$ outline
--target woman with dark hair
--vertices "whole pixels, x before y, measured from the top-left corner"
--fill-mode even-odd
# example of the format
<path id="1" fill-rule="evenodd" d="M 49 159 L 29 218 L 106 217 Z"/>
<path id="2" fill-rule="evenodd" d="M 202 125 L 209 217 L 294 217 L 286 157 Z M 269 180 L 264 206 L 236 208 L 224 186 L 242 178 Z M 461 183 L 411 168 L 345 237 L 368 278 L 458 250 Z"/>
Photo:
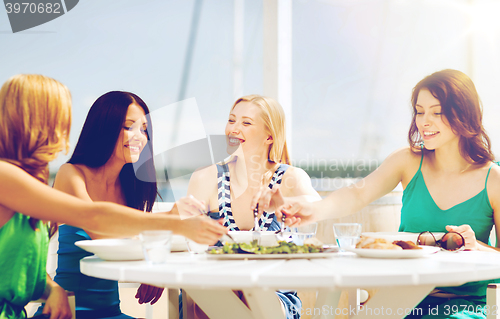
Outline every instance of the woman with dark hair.
<path id="1" fill-rule="evenodd" d="M 344 188 L 334 192 L 324 199 L 313 203 L 282 197 L 277 190 L 259 192 L 253 199 L 251 207 L 262 205 L 271 198 L 280 203 L 279 211 L 287 215 L 287 224 L 292 225 L 330 218 L 337 218 L 355 213 L 371 202 L 390 192 L 401 182 L 404 189 L 399 231 L 418 233 L 425 231 L 438 232 L 457 232 L 463 236 L 465 250 L 495 251 L 499 250 L 487 245 L 491 228 L 495 226 L 498 242 L 500 242 L 500 181 L 500 167 L 494 164 L 489 139 L 482 125 L 482 110 L 475 86 L 468 76 L 458 70 L 442 70 L 426 77 L 414 87 L 411 100 L 413 114 L 408 137 L 410 146 L 392 153 L 378 169 L 352 187 Z M 418 312 L 426 318 L 486 318 L 481 308 L 485 306 L 487 282 L 473 282 L 457 287 L 438 287 L 417 306 Z M 430 315 L 430 309 L 439 309 L 439 315 Z"/>
<path id="2" fill-rule="evenodd" d="M 24 307 L 29 301 L 41 298 L 47 299 L 42 313 L 54 319 L 72 318 L 65 290 L 50 279 L 46 272 L 46 266 L 49 237 L 45 220 L 81 227 L 95 236 L 133 236 L 145 230 L 172 230 L 203 244 L 213 244 L 228 230 L 206 216 L 181 220 L 175 216 L 163 214 L 145 214 L 139 210 L 107 201 L 105 197 L 99 197 L 99 202 L 92 202 L 94 192 L 85 200 L 72 196 L 48 186 L 48 163 L 56 158 L 59 152 L 68 149 L 68 136 L 71 124 L 71 96 L 68 88 L 56 80 L 40 75 L 20 75 L 12 76 L 0 88 L 0 281 L 0 318 L 26 318 Z M 73 179 L 62 186 L 75 185 L 74 192 L 79 189 L 76 185 L 84 185 L 85 181 L 75 174 Z M 125 159 L 137 158 L 137 150 L 119 152 L 117 147 L 116 155 L 120 154 Z M 125 199 L 116 192 L 118 202 L 125 203 Z M 64 170 L 70 171 L 69 163 Z"/>
<path id="3" fill-rule="evenodd" d="M 101 96 L 93 104 L 88 114 L 74 152 L 68 163 L 61 167 L 55 179 L 54 188 L 88 201 L 108 201 L 144 211 L 151 212 L 157 193 L 157 187 L 153 159 L 151 122 L 149 118 L 149 109 L 142 99 L 133 93 L 117 91 L 112 91 Z M 58 260 L 55 281 L 66 290 L 75 292 L 77 318 L 132 318 L 122 313 L 119 306 L 118 283 L 114 281 L 99 279 L 83 275 L 79 270 L 79 260 L 91 254 L 74 245 L 76 241 L 105 238 L 105 236 L 68 225 L 60 225 L 59 230 L 59 239 Z M 139 288 L 136 295 L 140 303 L 156 303 L 164 289 L 142 284 Z"/>

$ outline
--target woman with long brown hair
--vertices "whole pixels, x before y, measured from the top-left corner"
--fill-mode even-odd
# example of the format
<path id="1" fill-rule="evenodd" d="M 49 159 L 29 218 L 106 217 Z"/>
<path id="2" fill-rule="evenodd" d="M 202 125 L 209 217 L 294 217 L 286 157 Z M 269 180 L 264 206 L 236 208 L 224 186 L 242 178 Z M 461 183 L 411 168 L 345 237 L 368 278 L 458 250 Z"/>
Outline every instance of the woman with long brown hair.
<path id="1" fill-rule="evenodd" d="M 284 211 L 289 225 L 304 223 L 329 218 L 337 218 L 355 213 L 371 202 L 390 192 L 401 182 L 404 189 L 399 231 L 418 233 L 425 231 L 436 232 L 458 232 L 463 238 L 465 250 L 498 251 L 493 247 L 487 245 L 491 229 L 494 225 L 500 243 L 500 167 L 493 163 L 494 157 L 491 151 L 489 138 L 482 125 L 482 110 L 479 98 L 472 80 L 460 71 L 447 69 L 432 74 L 424 78 L 414 87 L 411 100 L 412 116 L 408 137 L 410 146 L 391 153 L 378 169 L 352 187 L 344 188 L 334 192 L 322 201 L 311 203 L 280 197 L 276 190 L 262 192 L 256 195 L 250 207 L 267 202 L 271 198 L 283 205 L 279 209 Z M 475 282 L 456 287 L 439 287 L 419 304 L 413 313 L 421 313 L 427 318 L 484 318 L 481 308 L 485 305 L 487 282 Z M 429 309 L 439 309 L 439 315 L 428 314 Z M 445 311 L 455 308 L 459 311 Z"/>

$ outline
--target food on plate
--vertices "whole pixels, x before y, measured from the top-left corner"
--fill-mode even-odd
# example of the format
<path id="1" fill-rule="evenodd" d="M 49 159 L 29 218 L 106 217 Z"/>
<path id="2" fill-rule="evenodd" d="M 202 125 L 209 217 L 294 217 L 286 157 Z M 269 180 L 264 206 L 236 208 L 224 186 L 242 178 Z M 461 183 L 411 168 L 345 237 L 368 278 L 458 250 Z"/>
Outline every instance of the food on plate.
<path id="1" fill-rule="evenodd" d="M 277 246 L 262 246 L 257 244 L 257 241 L 254 241 L 250 243 L 230 243 L 226 242 L 222 248 L 216 249 L 215 248 L 211 249 L 209 253 L 214 254 L 291 254 L 312 253 L 316 253 L 323 252 L 323 247 L 310 244 L 306 244 L 301 246 L 297 245 L 292 242 L 289 243 L 285 241 L 279 241 Z"/>
<path id="2" fill-rule="evenodd" d="M 306 238 L 304 241 L 304 245 L 310 245 L 318 247 L 323 247 L 324 244 L 316 237 L 309 237 L 311 238 Z"/>
<path id="3" fill-rule="evenodd" d="M 355 248 L 370 249 L 389 249 L 396 250 L 419 249 L 423 249 L 411 241 L 404 241 L 400 240 L 394 241 L 392 243 L 385 239 L 381 238 L 369 237 L 365 236 L 361 236 Z"/>
<path id="4" fill-rule="evenodd" d="M 392 243 L 401 247 L 406 250 L 407 249 L 423 249 L 411 241 L 406 241 L 398 240 L 400 241 L 395 241 Z"/>
<path id="5" fill-rule="evenodd" d="M 382 238 L 377 238 L 371 237 L 361 236 L 356 246 L 356 248 L 368 249 L 385 249 L 398 250 L 402 250 L 403 248 L 397 245 L 393 244 Z"/>

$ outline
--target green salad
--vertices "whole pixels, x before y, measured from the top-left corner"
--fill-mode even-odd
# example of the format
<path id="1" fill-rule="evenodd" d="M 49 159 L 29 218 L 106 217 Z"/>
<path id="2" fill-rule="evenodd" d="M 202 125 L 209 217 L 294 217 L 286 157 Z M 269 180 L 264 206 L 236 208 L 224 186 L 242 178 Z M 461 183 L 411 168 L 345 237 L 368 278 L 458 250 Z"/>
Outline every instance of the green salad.
<path id="1" fill-rule="evenodd" d="M 226 243 L 221 248 L 215 249 L 211 249 L 209 253 L 214 254 L 274 254 L 289 254 L 312 253 L 316 253 L 323 252 L 323 248 L 321 247 L 308 244 L 301 246 L 296 245 L 292 242 L 289 243 L 285 241 L 279 241 L 277 246 L 262 246 L 257 244 L 257 241 L 254 241 L 250 243 Z"/>

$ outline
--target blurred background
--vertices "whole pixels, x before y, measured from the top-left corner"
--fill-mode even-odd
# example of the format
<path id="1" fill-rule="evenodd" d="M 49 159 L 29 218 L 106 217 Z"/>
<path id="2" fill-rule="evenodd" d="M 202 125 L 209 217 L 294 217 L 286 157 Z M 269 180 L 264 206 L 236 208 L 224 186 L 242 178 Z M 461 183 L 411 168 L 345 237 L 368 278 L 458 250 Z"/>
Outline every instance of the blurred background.
<path id="1" fill-rule="evenodd" d="M 392 151 L 407 145 L 407 133 L 410 122 L 410 97 L 413 86 L 425 76 L 442 69 L 451 68 L 463 71 L 473 79 L 484 105 L 484 124 L 490 136 L 495 154 L 500 152 L 499 100 L 500 70 L 500 1 L 493 0 L 225 0 L 85 0 L 59 18 L 26 31 L 12 34 L 6 11 L 0 9 L 0 82 L 17 73 L 39 73 L 59 80 L 71 89 L 73 100 L 73 121 L 70 142 L 75 145 L 88 110 L 97 97 L 111 90 L 130 91 L 140 96 L 154 112 L 188 99 L 197 112 L 181 115 L 170 132 L 154 135 L 158 142 L 172 140 L 171 134 L 182 138 L 182 127 L 209 135 L 223 135 L 229 110 L 236 98 L 250 93 L 275 95 L 286 109 L 293 163 L 308 171 L 317 190 L 330 190 L 343 185 L 345 178 L 360 178 L 374 170 Z M 190 169 L 162 185 L 165 201 L 184 194 Z M 285 79 L 285 89 L 280 85 L 278 93 L 269 89 L 269 52 L 286 57 L 277 61 L 274 72 Z M 61 155 L 51 166 L 52 173 L 70 157 Z M 164 157 L 159 163 L 159 171 L 169 165 Z M 269 16 L 269 7 L 276 4 L 278 9 Z M 198 119 L 193 123 L 188 120 L 194 116 Z"/>

